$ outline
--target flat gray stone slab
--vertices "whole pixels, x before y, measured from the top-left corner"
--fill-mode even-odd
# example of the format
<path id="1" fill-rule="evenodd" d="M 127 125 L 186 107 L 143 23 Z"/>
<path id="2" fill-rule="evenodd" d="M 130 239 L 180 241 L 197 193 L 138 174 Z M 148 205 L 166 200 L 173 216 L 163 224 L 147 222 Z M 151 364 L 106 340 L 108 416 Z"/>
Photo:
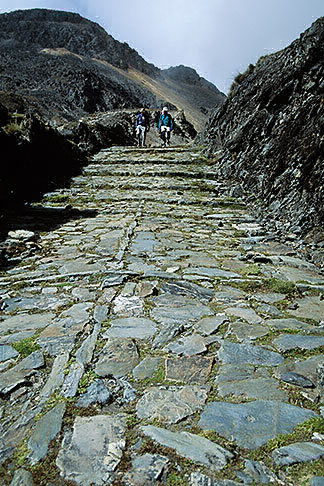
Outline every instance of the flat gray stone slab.
<path id="1" fill-rule="evenodd" d="M 323 276 L 317 273 L 311 271 L 294 268 L 290 267 L 282 266 L 283 267 L 278 267 L 273 271 L 271 276 L 279 279 L 280 280 L 286 280 L 294 282 L 300 282 L 305 281 L 312 284 L 318 284 L 323 282 L 324 280 Z"/>
<path id="2" fill-rule="evenodd" d="M 279 383 L 276 379 L 270 378 L 263 378 L 258 378 L 235 381 L 219 383 L 218 388 L 218 394 L 220 397 L 231 396 L 242 396 L 246 398 L 273 400 L 288 400 L 288 393 L 283 390 L 279 389 Z"/>
<path id="3" fill-rule="evenodd" d="M 263 366 L 277 366 L 284 362 L 284 357 L 277 353 L 270 351 L 262 346 L 245 344 L 235 343 L 228 341 L 223 341 L 222 345 L 218 353 L 218 358 L 222 363 L 233 364 L 248 363 Z"/>
<path id="4" fill-rule="evenodd" d="M 10 484 L 10 486 L 33 486 L 33 480 L 32 476 L 30 472 L 24 469 L 19 469 L 15 471 L 13 479 Z"/>
<path id="5" fill-rule="evenodd" d="M 211 371 L 213 363 L 213 358 L 207 357 L 194 356 L 190 357 L 170 358 L 166 359 L 166 379 L 168 380 L 182 382 L 189 384 L 196 384 L 203 385 L 208 381 Z"/>
<path id="6" fill-rule="evenodd" d="M 78 303 L 73 305 L 66 310 L 64 311 L 60 314 L 60 318 L 64 319 L 65 318 L 69 318 L 73 320 L 74 324 L 80 324 L 85 323 L 89 320 L 90 314 L 89 315 L 89 310 L 93 308 L 93 303 L 91 302 L 81 302 L 83 303 Z"/>
<path id="7" fill-rule="evenodd" d="M 136 456 L 132 461 L 132 471 L 126 474 L 123 479 L 123 484 L 127 483 L 127 486 L 138 486 L 153 485 L 160 479 L 162 479 L 162 477 L 166 471 L 169 463 L 169 459 L 165 457 L 160 455 L 145 454 L 142 456 Z"/>
<path id="8" fill-rule="evenodd" d="M 168 294 L 162 294 L 154 299 L 154 303 L 156 306 L 151 312 L 151 318 L 163 324 L 168 323 L 174 323 L 188 325 L 200 319 L 205 316 L 212 315 L 213 313 L 211 309 L 207 306 L 202 304 L 198 301 L 185 296 Z"/>
<path id="9" fill-rule="evenodd" d="M 197 322 L 194 327 L 197 332 L 200 333 L 205 336 L 212 334 L 225 322 L 229 319 L 224 314 L 220 314 L 218 315 L 213 316 L 209 317 L 206 317 Z"/>
<path id="10" fill-rule="evenodd" d="M 269 304 L 273 304 L 279 302 L 285 298 L 285 295 L 280 293 L 256 293 L 258 294 L 253 294 L 253 299 Z"/>
<path id="11" fill-rule="evenodd" d="M 42 353 L 38 351 L 35 351 L 12 368 L 0 374 L 0 392 L 5 394 L 11 391 L 20 384 L 25 382 L 28 377 L 32 374 L 39 368 L 44 367 L 44 357 Z"/>
<path id="12" fill-rule="evenodd" d="M 104 339 L 113 337 L 120 338 L 125 337 L 127 338 L 144 339 L 152 338 L 157 331 L 157 325 L 151 320 L 145 318 L 135 317 L 129 317 L 131 318 L 118 319 L 114 319 L 110 321 L 111 326 L 102 336 Z"/>
<path id="13" fill-rule="evenodd" d="M 317 371 L 319 366 L 324 363 L 324 356 L 315 356 L 305 360 L 289 361 L 281 365 L 274 369 L 274 374 L 276 378 L 280 379 L 282 374 L 288 372 L 292 372 L 301 375 L 306 378 L 312 382 L 317 386 L 319 377 Z"/>
<path id="14" fill-rule="evenodd" d="M 232 365 L 234 364 L 226 364 L 220 366 L 215 381 L 216 383 L 231 382 L 235 381 L 236 382 L 243 380 L 262 378 L 270 378 L 270 374 L 265 367 L 256 368 L 254 365 L 248 364 Z"/>
<path id="15" fill-rule="evenodd" d="M 170 352 L 173 354 L 178 355 L 191 356 L 203 353 L 207 351 L 207 346 L 206 346 L 204 338 L 198 334 L 191 334 L 193 335 L 183 337 L 167 345 L 162 351 Z"/>
<path id="16" fill-rule="evenodd" d="M 144 435 L 148 436 L 153 440 L 166 447 L 174 449 L 181 456 L 190 459 L 196 463 L 205 465 L 214 470 L 220 470 L 225 467 L 228 461 L 234 457 L 230 452 L 218 445 L 202 437 L 186 432 L 177 433 L 153 426 L 145 426 L 140 428 Z"/>
<path id="17" fill-rule="evenodd" d="M 140 360 L 137 348 L 135 342 L 131 339 L 126 339 L 110 338 L 109 340 L 101 352 L 96 366 L 95 371 L 98 375 L 103 377 L 111 375 L 115 377 L 121 377 L 133 370 Z"/>
<path id="18" fill-rule="evenodd" d="M 278 477 L 262 462 L 249 460 L 245 460 L 245 467 L 244 472 L 240 471 L 236 473 L 237 477 L 242 480 L 244 484 L 267 484 L 271 483 L 283 485 L 283 481 L 280 481 Z"/>
<path id="19" fill-rule="evenodd" d="M 265 303 L 261 303 L 257 305 L 256 304 L 256 309 L 257 313 L 264 315 L 268 315 L 274 317 L 284 317 L 284 313 L 278 309 L 278 308 L 273 305 Z"/>
<path id="20" fill-rule="evenodd" d="M 1 322 L 0 323 L 0 335 L 6 334 L 10 332 L 19 331 L 34 330 L 44 328 L 48 326 L 52 321 L 54 319 L 55 315 L 51 313 L 45 313 L 41 314 L 19 314 L 8 318 Z"/>
<path id="21" fill-rule="evenodd" d="M 177 423 L 182 419 L 202 409 L 207 399 L 208 389 L 195 386 L 185 386 L 181 387 L 171 387 L 167 388 L 159 387 L 154 387 L 145 392 L 144 396 L 137 402 L 137 414 L 139 418 L 148 418 L 152 419 L 156 418 L 167 423 Z"/>
<path id="22" fill-rule="evenodd" d="M 282 335 L 278 338 L 273 340 L 273 344 L 282 352 L 297 348 L 305 350 L 310 350 L 318 348 L 324 345 L 324 337 L 311 335 L 304 336 L 302 335 Z"/>
<path id="23" fill-rule="evenodd" d="M 6 345 L 0 345 L 0 362 L 4 362 L 10 359 L 15 358 L 19 356 L 19 354 L 12 346 Z"/>
<path id="24" fill-rule="evenodd" d="M 293 385 L 305 388 L 314 388 L 314 385 L 315 386 L 313 382 L 302 375 L 292 372 L 284 372 L 280 375 L 280 379 L 285 382 Z"/>
<path id="25" fill-rule="evenodd" d="M 80 364 L 84 366 L 90 363 L 92 359 L 93 354 L 99 333 L 101 328 L 101 324 L 97 322 L 94 327 L 93 331 L 83 342 L 80 347 L 75 354 L 76 361 Z"/>
<path id="26" fill-rule="evenodd" d="M 161 357 L 152 357 L 148 356 L 143 360 L 134 368 L 133 373 L 134 378 L 138 380 L 143 380 L 152 377 L 157 369 L 161 366 L 163 362 L 163 358 Z"/>
<path id="27" fill-rule="evenodd" d="M 62 396 L 72 398 L 77 394 L 79 383 L 81 379 L 84 372 L 84 366 L 78 362 L 74 362 L 71 366 L 62 386 L 61 392 Z"/>
<path id="28" fill-rule="evenodd" d="M 76 404 L 79 407 L 86 408 L 96 403 L 103 405 L 109 402 L 112 396 L 103 381 L 97 378 L 87 389 L 86 393 L 82 394 Z"/>
<path id="29" fill-rule="evenodd" d="M 213 290 L 200 286 L 196 284 L 185 281 L 177 281 L 173 282 L 162 282 L 161 288 L 164 292 L 177 295 L 186 295 L 190 297 L 194 298 L 204 303 L 208 303 L 212 298 L 214 294 Z"/>
<path id="30" fill-rule="evenodd" d="M 243 319 L 251 324 L 259 324 L 264 320 L 259 316 L 258 316 L 254 310 L 250 308 L 242 307 L 232 307 L 225 309 L 226 316 L 227 315 L 237 317 Z"/>
<path id="31" fill-rule="evenodd" d="M 292 318 L 288 318 L 286 319 L 268 319 L 264 321 L 264 325 L 266 325 L 275 329 L 282 330 L 286 329 L 293 330 L 310 330 L 317 329 L 313 326 L 307 323 Z"/>
<path id="32" fill-rule="evenodd" d="M 205 267 L 188 267 L 190 268 L 184 270 L 183 274 L 193 275 L 206 276 L 204 277 L 214 278 L 218 277 L 227 278 L 238 278 L 242 276 L 239 274 L 217 268 Z"/>
<path id="33" fill-rule="evenodd" d="M 93 316 L 95 321 L 98 323 L 101 323 L 107 319 L 108 313 L 109 308 L 105 305 L 96 305 Z"/>
<path id="34" fill-rule="evenodd" d="M 237 486 L 242 484 L 241 482 L 239 483 L 235 481 L 229 480 L 213 479 L 199 472 L 193 472 L 195 473 L 191 473 L 190 480 L 190 486 Z"/>
<path id="35" fill-rule="evenodd" d="M 152 347 L 153 349 L 160 348 L 184 331 L 184 326 L 185 325 L 174 322 L 170 322 L 172 323 L 166 323 L 161 326 L 161 331 L 155 336 Z"/>
<path id="36" fill-rule="evenodd" d="M 254 340 L 260 337 L 267 335 L 270 331 L 268 327 L 260 324 L 249 324 L 238 321 L 230 324 L 228 329 L 229 333 L 235 335 L 239 341 L 250 340 Z"/>
<path id="37" fill-rule="evenodd" d="M 290 310 L 289 313 L 299 318 L 309 318 L 314 320 L 319 321 L 323 320 L 324 312 L 324 301 L 320 300 L 320 296 L 306 296 L 301 299 L 297 299 L 295 302 L 298 304 L 298 308 L 294 310 Z M 321 278 L 324 280 L 324 277 Z"/>
<path id="38" fill-rule="evenodd" d="M 241 290 L 235 288 L 230 286 L 222 286 L 219 291 L 215 292 L 213 300 L 215 302 L 221 302 L 227 304 L 231 304 L 240 301 L 244 301 L 245 297 L 246 297 L 246 293 Z"/>
<path id="39" fill-rule="evenodd" d="M 11 345 L 9 344 L 15 343 L 28 338 L 34 336 L 36 330 L 31 330 L 33 331 L 23 331 L 11 334 L 5 335 L 0 338 L 0 343 L 1 345 L 6 344 Z"/>
<path id="40" fill-rule="evenodd" d="M 208 404 L 205 409 L 198 424 L 203 430 L 214 430 L 229 440 L 233 440 L 241 447 L 248 449 L 255 449 L 262 446 L 269 440 L 275 437 L 279 434 L 287 434 L 292 432 L 297 425 L 313 417 L 317 416 L 314 412 L 285 403 L 279 401 L 265 400 L 260 400 L 243 404 L 235 404 L 224 402 L 213 402 Z"/>
<path id="41" fill-rule="evenodd" d="M 66 480 L 75 481 L 78 485 L 87 486 L 93 485 L 97 486 L 101 486 L 112 479 L 113 473 L 121 460 L 123 451 L 125 447 L 125 432 L 126 428 L 124 416 L 118 415 L 111 416 L 105 415 L 100 415 L 91 417 L 77 417 L 74 423 L 73 432 L 65 435 L 62 445 L 57 458 L 56 463 L 61 472 L 61 476 Z"/>
<path id="42" fill-rule="evenodd" d="M 315 476 L 311 479 L 310 484 L 310 486 L 324 486 L 324 476 Z"/>
<path id="43" fill-rule="evenodd" d="M 60 274 L 80 273 L 87 272 L 100 272 L 105 270 L 104 266 L 97 263 L 90 263 L 89 261 L 81 259 L 77 259 L 70 262 L 66 263 L 61 267 L 58 270 Z"/>
<path id="44" fill-rule="evenodd" d="M 102 284 L 102 289 L 117 286 L 121 284 L 125 281 L 127 277 L 127 273 L 115 272 L 111 272 L 105 279 Z"/>
<path id="45" fill-rule="evenodd" d="M 40 419 L 37 423 L 35 428 L 28 442 L 28 447 L 31 451 L 27 458 L 33 466 L 46 456 L 50 441 L 54 439 L 60 431 L 64 414 L 66 409 L 65 403 L 60 403 L 40 418 Z"/>
<path id="46" fill-rule="evenodd" d="M 69 357 L 69 353 L 63 353 L 55 358 L 50 374 L 48 377 L 47 381 L 44 386 L 40 393 L 41 402 L 47 400 L 52 393 L 56 390 L 62 386 L 65 376 L 65 368 L 67 364 Z"/>
<path id="47" fill-rule="evenodd" d="M 236 486 L 242 484 L 235 481 L 233 481 L 229 479 L 213 479 L 200 473 L 201 472 L 195 472 L 190 474 L 190 486 Z"/>
<path id="48" fill-rule="evenodd" d="M 132 296 L 128 297 L 120 295 L 114 300 L 113 313 L 120 317 L 131 317 L 142 316 L 144 313 L 144 302 L 140 297 L 136 296 Z"/>
<path id="49" fill-rule="evenodd" d="M 324 456 L 324 448 L 322 445 L 310 442 L 300 442 L 285 446 L 277 449 L 273 451 L 272 456 L 274 460 L 277 465 L 288 465 L 302 462 L 306 462 L 313 461 L 319 459 Z"/>

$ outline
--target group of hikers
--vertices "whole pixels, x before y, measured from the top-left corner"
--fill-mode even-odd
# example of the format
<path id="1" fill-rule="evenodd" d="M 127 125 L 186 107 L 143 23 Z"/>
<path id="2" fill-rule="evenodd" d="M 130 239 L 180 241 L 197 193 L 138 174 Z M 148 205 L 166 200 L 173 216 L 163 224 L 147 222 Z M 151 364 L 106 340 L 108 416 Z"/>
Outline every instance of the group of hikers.
<path id="1" fill-rule="evenodd" d="M 167 107 L 164 107 L 161 113 L 158 113 L 155 121 L 157 125 L 162 142 L 162 147 L 170 146 L 170 136 L 173 129 L 174 124 L 173 119 Z M 146 137 L 147 133 L 150 129 L 150 117 L 145 108 L 142 108 L 136 117 L 135 126 L 135 131 L 136 135 L 137 143 L 139 147 L 146 147 Z"/>

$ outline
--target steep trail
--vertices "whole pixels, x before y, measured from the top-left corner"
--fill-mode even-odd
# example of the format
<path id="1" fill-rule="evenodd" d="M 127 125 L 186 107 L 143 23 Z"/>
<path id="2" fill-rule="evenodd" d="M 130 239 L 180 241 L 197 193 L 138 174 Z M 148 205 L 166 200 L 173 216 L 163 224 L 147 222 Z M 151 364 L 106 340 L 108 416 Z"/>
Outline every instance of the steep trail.
<path id="1" fill-rule="evenodd" d="M 299 258 L 294 249 L 275 240 L 248 212 L 242 201 L 227 197 L 227 188 L 198 149 L 187 147 L 163 149 L 113 148 L 98 153 L 68 189 L 45 195 L 34 211 L 62 211 L 62 222 L 41 233 L 35 254 L 0 275 L 1 320 L 0 325 L 0 468 L 3 484 L 48 485 L 174 485 L 207 486 L 271 482 L 284 485 L 301 484 L 313 475 L 323 476 L 324 353 L 323 302 L 324 276 L 312 264 Z"/>

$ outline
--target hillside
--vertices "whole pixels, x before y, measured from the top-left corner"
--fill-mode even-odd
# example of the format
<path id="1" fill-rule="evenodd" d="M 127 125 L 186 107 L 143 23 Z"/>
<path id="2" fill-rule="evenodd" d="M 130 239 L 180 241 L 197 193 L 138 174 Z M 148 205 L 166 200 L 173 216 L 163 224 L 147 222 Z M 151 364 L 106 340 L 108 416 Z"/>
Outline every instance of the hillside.
<path id="1" fill-rule="evenodd" d="M 317 232 L 316 242 L 324 241 L 324 168 L 323 164 L 324 146 L 324 18 L 320 18 L 312 26 L 287 48 L 277 53 L 261 58 L 255 66 L 250 65 L 246 72 L 236 78 L 225 104 L 213 113 L 206 128 L 203 139 L 208 146 L 208 154 L 215 159 L 218 174 L 238 183 L 243 191 L 253 200 L 267 209 L 267 220 L 278 233 L 292 232 L 297 237 L 311 231 Z"/>
<path id="2" fill-rule="evenodd" d="M 44 117 L 54 122 L 71 121 L 90 113 L 123 108 L 137 108 L 144 104 L 151 108 L 158 108 L 167 103 L 170 107 L 185 110 L 189 120 L 195 124 L 198 129 L 205 123 L 207 112 L 224 101 L 225 97 L 216 87 L 199 76 L 194 70 L 181 66 L 165 70 L 161 70 L 148 63 L 133 49 L 128 44 L 117 41 L 97 24 L 73 13 L 41 9 L 17 11 L 0 15 L 0 101 L 10 109 L 17 104 L 25 111 L 37 111 Z"/>

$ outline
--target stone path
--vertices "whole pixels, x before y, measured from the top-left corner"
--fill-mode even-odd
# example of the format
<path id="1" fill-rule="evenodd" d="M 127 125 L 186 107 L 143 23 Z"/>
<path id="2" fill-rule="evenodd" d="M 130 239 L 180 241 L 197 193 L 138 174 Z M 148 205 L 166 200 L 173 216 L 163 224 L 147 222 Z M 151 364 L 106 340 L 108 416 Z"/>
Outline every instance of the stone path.
<path id="1" fill-rule="evenodd" d="M 244 484 L 323 484 L 324 430 L 324 274 L 297 255 L 295 248 L 277 241 L 250 216 L 241 202 L 229 197 L 222 182 L 214 179 L 213 167 L 195 148 L 149 149 L 141 151 L 117 147 L 97 154 L 81 176 L 75 178 L 70 188 L 45 195 L 42 205 L 65 214 L 62 224 L 41 234 L 36 253 L 0 275 L 1 320 L 0 325 L 0 399 L 1 437 L 0 442 L 1 484 L 22 485 L 176 485 L 205 486 Z M 61 203 L 81 210 L 79 219 L 69 219 Z"/>

